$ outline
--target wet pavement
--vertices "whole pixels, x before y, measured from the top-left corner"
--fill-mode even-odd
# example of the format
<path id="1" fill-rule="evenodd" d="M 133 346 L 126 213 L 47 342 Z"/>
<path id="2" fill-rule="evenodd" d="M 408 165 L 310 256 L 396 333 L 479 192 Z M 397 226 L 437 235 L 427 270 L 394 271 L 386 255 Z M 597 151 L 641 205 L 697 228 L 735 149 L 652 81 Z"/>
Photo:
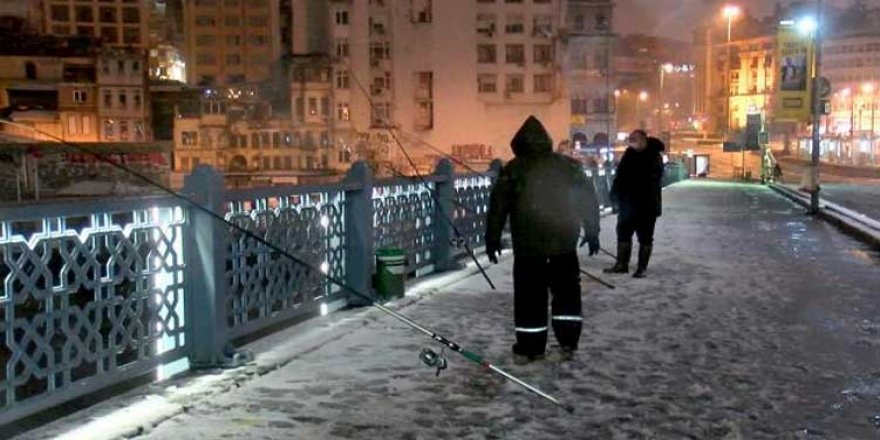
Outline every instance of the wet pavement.
<path id="1" fill-rule="evenodd" d="M 476 275 L 403 309 L 407 315 L 477 351 L 577 408 L 573 414 L 566 413 L 450 354 L 451 368 L 438 378 L 418 360 L 418 353 L 429 341 L 376 312 L 343 312 L 353 318 L 331 343 L 303 353 L 283 367 L 194 406 L 143 435 L 150 439 L 558 439 L 863 439 L 880 437 L 880 303 L 880 257 L 824 222 L 804 216 L 802 209 L 763 187 L 711 182 L 686 182 L 666 190 L 664 215 L 657 227 L 657 252 L 648 278 L 607 277 L 619 287 L 611 291 L 584 279 L 586 323 L 579 353 L 568 364 L 543 361 L 523 366 L 512 365 L 509 349 L 513 339 L 510 259 L 488 272 L 499 288 L 494 292 Z M 607 257 L 583 258 L 582 267 L 596 274 L 610 261 Z M 603 245 L 613 249 L 613 217 L 604 221 Z M 296 328 L 272 336 L 280 341 Z"/>

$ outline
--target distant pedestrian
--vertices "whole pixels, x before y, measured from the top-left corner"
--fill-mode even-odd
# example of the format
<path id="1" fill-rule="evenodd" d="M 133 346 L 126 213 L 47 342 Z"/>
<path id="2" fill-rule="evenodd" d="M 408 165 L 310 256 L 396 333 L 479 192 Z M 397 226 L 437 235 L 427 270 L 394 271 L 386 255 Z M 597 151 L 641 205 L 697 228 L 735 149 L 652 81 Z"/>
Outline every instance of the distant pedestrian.
<path id="1" fill-rule="evenodd" d="M 617 207 L 618 217 L 616 232 L 618 241 L 617 252 L 617 260 L 614 266 L 606 269 L 605 273 L 628 273 L 632 249 L 632 235 L 636 234 L 639 241 L 638 266 L 633 276 L 637 278 L 645 277 L 652 252 L 656 219 L 662 215 L 662 205 L 661 184 L 664 166 L 662 156 L 665 146 L 661 140 L 648 136 L 644 130 L 636 130 L 630 134 L 628 141 L 629 145 L 618 166 L 611 191 L 611 198 Z"/>
<path id="2" fill-rule="evenodd" d="M 776 163 L 773 168 L 773 177 L 774 181 L 779 182 L 781 182 L 783 175 L 783 171 L 779 163 Z"/>
<path id="3" fill-rule="evenodd" d="M 548 328 L 547 306 L 549 289 L 552 294 L 552 329 L 562 351 L 563 358 L 570 358 L 578 346 L 582 325 L 580 270 L 577 249 L 580 230 L 585 231 L 581 246 L 589 244 L 590 256 L 599 252 L 599 208 L 593 185 L 585 176 L 582 167 L 577 161 L 552 152 L 552 141 L 542 124 L 535 117 L 529 117 L 514 137 L 511 143 L 515 158 L 504 167 L 492 191 L 486 231 L 486 253 L 495 264 L 501 249 L 501 238 L 506 222 L 510 218 L 514 255 L 514 310 L 517 342 L 513 347 L 515 362 L 523 363 L 544 357 Z"/>

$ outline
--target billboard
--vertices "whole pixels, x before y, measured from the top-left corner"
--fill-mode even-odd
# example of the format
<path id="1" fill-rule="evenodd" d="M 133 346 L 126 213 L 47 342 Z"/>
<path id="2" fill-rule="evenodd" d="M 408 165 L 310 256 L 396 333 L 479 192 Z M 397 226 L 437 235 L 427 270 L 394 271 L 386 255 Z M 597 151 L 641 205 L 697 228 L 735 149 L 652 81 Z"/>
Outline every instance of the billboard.
<path id="1" fill-rule="evenodd" d="M 804 122 L 809 121 L 811 114 L 811 80 L 813 73 L 812 59 L 813 51 L 811 36 L 800 33 L 795 25 L 782 24 L 779 28 L 777 39 L 778 55 L 777 71 L 779 88 L 776 113 L 776 120 Z"/>

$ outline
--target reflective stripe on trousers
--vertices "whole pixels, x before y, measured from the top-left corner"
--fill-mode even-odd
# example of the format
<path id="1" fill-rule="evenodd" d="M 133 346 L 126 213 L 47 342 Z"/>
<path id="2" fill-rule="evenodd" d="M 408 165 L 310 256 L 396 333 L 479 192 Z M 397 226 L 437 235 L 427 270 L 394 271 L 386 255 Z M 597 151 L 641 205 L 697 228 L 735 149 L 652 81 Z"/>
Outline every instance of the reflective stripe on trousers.
<path id="1" fill-rule="evenodd" d="M 544 326 L 546 327 L 517 327 L 516 330 L 517 332 L 530 333 L 539 333 L 546 332 L 548 331 L 548 327 Z"/>
<path id="2" fill-rule="evenodd" d="M 572 315 L 565 316 L 567 315 L 563 315 L 559 316 L 553 316 L 552 320 L 565 321 L 578 321 L 582 322 L 583 320 L 584 319 L 580 316 Z"/>

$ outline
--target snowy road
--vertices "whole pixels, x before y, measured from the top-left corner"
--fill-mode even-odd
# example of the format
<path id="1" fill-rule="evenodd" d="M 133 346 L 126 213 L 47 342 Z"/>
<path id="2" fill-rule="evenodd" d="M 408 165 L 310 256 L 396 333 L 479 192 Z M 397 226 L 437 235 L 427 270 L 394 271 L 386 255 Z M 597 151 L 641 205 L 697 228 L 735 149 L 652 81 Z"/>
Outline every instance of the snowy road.
<path id="1" fill-rule="evenodd" d="M 559 365 L 547 362 L 513 367 L 508 351 L 513 339 L 510 259 L 489 271 L 500 289 L 493 293 L 477 275 L 410 306 L 404 312 L 494 360 L 576 407 L 572 416 L 494 378 L 457 357 L 451 357 L 451 368 L 438 379 L 416 357 L 428 341 L 376 312 L 345 312 L 355 316 L 331 343 L 298 357 L 287 365 L 171 418 L 143 437 L 151 439 L 649 439 L 770 439 L 791 438 L 866 439 L 880 435 L 872 417 L 880 413 L 880 258 L 822 221 L 803 217 L 802 210 L 763 187 L 692 181 L 667 190 L 665 213 L 658 226 L 657 255 L 648 280 L 612 276 L 619 289 L 609 291 L 585 280 L 585 332 L 576 361 Z M 584 258 L 583 267 L 597 274 L 609 258 Z M 613 249 L 613 219 L 605 219 L 603 245 Z M 271 337 L 285 339 L 284 331 Z"/>

